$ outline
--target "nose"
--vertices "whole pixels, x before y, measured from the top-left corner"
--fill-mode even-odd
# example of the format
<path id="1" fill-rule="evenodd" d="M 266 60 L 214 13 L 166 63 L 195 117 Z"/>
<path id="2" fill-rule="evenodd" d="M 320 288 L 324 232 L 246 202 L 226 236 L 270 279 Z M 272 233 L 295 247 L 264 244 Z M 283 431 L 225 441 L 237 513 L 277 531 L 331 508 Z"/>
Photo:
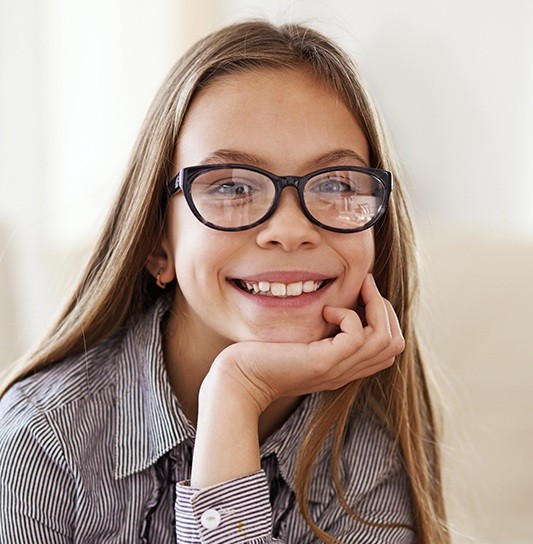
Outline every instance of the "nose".
<path id="1" fill-rule="evenodd" d="M 309 221 L 301 208 L 296 189 L 292 187 L 287 187 L 283 191 L 277 208 L 273 214 L 260 228 L 257 235 L 257 244 L 265 249 L 279 247 L 286 251 L 294 251 L 300 248 L 311 248 L 316 246 L 320 242 L 321 236 L 318 228 Z"/>

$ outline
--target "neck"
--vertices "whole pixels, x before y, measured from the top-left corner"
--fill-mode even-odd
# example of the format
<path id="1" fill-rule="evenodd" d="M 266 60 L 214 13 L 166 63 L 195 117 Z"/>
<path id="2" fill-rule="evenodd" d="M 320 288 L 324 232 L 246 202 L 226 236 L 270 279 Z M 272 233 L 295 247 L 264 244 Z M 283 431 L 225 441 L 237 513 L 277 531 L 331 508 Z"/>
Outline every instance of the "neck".
<path id="1" fill-rule="evenodd" d="M 198 396 L 201 384 L 211 367 L 212 363 L 221 351 L 231 343 L 206 341 L 205 335 L 194 326 L 194 321 L 186 309 L 186 304 L 182 297 L 178 295 L 172 309 L 163 343 L 164 359 L 168 377 L 171 386 L 185 415 L 192 424 L 196 426 L 198 414 Z M 259 421 L 259 436 L 262 444 L 292 413 L 300 401 L 300 397 L 277 398 L 261 415 Z"/>
<path id="2" fill-rule="evenodd" d="M 194 324 L 195 321 L 188 312 L 185 302 L 181 296 L 177 295 L 168 323 L 167 329 L 163 343 L 164 357 L 168 378 L 171 386 L 180 403 L 181 408 L 191 423 L 196 426 L 198 406 L 198 395 L 200 387 L 212 364 L 217 355 L 229 344 L 216 345 L 213 338 L 206 342 L 205 332 L 203 335 Z"/>

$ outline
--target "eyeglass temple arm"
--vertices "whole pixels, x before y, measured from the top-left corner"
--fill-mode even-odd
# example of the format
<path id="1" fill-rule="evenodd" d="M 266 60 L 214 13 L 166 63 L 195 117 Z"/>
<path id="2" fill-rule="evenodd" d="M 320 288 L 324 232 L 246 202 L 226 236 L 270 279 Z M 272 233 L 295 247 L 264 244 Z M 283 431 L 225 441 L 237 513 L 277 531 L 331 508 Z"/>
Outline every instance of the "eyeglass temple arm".
<path id="1" fill-rule="evenodd" d="M 181 175 L 180 177 L 181 172 L 180 171 L 167 185 L 167 189 L 169 196 L 171 196 L 182 189 L 181 184 Z"/>

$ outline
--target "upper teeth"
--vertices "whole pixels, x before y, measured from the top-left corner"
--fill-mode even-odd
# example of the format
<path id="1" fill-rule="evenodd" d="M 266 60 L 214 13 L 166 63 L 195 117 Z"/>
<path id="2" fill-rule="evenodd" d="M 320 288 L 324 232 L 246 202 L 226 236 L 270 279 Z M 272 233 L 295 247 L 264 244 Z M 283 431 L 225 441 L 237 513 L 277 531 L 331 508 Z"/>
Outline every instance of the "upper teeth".
<path id="1" fill-rule="evenodd" d="M 302 292 L 307 293 L 315 291 L 323 285 L 324 281 L 318 281 L 309 280 L 286 284 L 279 282 L 273 282 L 263 281 L 255 282 L 241 281 L 241 285 L 246 288 L 249 292 L 253 292 L 259 294 L 263 294 L 280 297 L 293 296 L 297 296 L 302 294 Z"/>

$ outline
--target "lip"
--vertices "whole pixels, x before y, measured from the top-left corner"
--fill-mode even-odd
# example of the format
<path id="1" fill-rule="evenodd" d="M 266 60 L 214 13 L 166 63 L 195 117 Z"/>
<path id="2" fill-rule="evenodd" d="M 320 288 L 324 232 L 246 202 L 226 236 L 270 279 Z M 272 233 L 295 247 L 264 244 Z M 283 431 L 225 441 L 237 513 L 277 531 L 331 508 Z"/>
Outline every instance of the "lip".
<path id="1" fill-rule="evenodd" d="M 261 273 L 257 273 L 252 275 L 236 276 L 230 279 L 230 281 L 239 280 L 246 282 L 256 283 L 262 281 L 286 283 L 286 284 L 309 280 L 316 281 L 334 280 L 336 276 L 332 274 L 328 275 L 314 272 L 290 270 L 292 271 L 272 271 Z"/>

